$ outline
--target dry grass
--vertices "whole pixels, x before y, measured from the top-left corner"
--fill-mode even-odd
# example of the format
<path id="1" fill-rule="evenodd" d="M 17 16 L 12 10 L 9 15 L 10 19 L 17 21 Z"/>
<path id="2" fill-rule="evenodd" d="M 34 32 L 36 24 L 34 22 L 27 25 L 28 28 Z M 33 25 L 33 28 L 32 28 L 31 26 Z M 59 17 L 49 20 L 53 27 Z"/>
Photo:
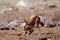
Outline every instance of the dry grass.
<path id="1" fill-rule="evenodd" d="M 60 20 L 60 3 L 59 5 L 60 1 L 58 0 L 49 0 L 45 1 L 39 0 L 32 0 L 37 3 L 36 7 L 33 9 L 28 9 L 24 8 L 26 9 L 22 8 L 18 8 L 20 9 L 17 11 L 13 11 L 6 13 L 1 13 L 0 16 L 0 27 L 4 25 L 6 25 L 12 20 L 16 19 L 20 21 L 29 17 L 34 14 L 37 14 L 42 15 L 47 19 L 53 19 L 54 17 L 54 20 Z M 41 34 L 39 34 L 39 32 L 37 28 L 34 28 L 34 31 L 31 35 L 25 36 L 22 35 L 23 31 L 22 29 L 17 27 L 16 30 L 5 30 L 1 31 L 0 29 L 0 40 L 41 40 L 41 38 L 51 38 L 53 40 L 60 40 L 60 27 L 58 26 L 51 28 L 40 27 L 41 32 L 40 30 Z M 0 9 L 1 7 L 0 11 L 1 10 L 5 8 L 15 6 L 15 5 L 17 1 L 18 0 L 0 0 Z M 57 7 L 55 8 L 48 8 L 48 6 L 46 6 L 51 4 L 56 4 Z M 11 2 L 11 3 L 10 4 L 10 2 Z"/>

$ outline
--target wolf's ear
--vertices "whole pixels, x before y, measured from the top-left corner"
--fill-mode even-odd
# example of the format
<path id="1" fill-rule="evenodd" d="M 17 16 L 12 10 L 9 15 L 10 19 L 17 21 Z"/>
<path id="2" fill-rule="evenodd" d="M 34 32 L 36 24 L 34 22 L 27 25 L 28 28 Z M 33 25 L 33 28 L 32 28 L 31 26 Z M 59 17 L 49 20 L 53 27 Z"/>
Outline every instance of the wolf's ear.
<path id="1" fill-rule="evenodd" d="M 24 20 L 24 21 L 26 24 L 27 26 L 28 24 L 27 20 Z"/>
<path id="2" fill-rule="evenodd" d="M 27 23 L 25 19 L 24 18 L 24 22 Z"/>
<path id="3" fill-rule="evenodd" d="M 26 22 L 25 18 L 24 21 L 25 22 Z"/>

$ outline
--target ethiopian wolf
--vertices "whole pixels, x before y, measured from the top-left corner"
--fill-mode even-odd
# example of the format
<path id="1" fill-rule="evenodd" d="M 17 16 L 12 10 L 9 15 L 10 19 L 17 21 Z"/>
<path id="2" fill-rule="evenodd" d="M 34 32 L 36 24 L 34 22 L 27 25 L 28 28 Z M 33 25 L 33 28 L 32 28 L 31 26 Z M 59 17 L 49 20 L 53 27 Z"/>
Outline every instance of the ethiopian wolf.
<path id="1" fill-rule="evenodd" d="M 31 34 L 33 32 L 33 28 L 36 24 L 36 27 L 40 28 L 39 27 L 40 21 L 40 17 L 37 15 L 32 15 L 32 16 L 24 20 L 25 22 L 23 27 L 26 34 L 29 30 L 29 34 Z"/>

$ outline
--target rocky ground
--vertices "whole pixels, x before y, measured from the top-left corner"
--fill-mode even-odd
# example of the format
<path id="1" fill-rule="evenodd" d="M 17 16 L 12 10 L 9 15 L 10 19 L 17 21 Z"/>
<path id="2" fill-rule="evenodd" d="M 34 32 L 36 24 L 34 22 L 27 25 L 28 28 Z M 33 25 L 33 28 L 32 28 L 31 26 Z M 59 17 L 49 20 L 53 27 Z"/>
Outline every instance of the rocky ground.
<path id="1" fill-rule="evenodd" d="M 13 20 L 18 19 L 16 20 L 21 21 L 29 17 L 34 14 L 38 14 L 44 16 L 49 23 L 51 20 L 58 21 L 60 21 L 60 0 L 31 0 L 34 4 L 35 5 L 34 8 L 30 8 L 30 7 L 27 8 L 27 7 L 23 7 L 23 8 L 15 5 L 17 4 L 19 0 L 0 0 L 0 27 L 4 26 L 8 24 Z M 60 40 L 60 26 L 56 26 L 51 28 L 45 27 L 40 27 L 40 31 L 36 28 L 34 28 L 34 30 L 32 34 L 27 36 L 28 35 L 21 35 L 23 34 L 23 30 L 19 27 L 15 27 L 16 30 L 0 30 L 0 40 Z M 10 10 L 6 12 L 7 11 L 3 11 L 4 9 L 8 9 L 6 8 L 15 8 L 11 10 Z M 25 0 L 29 2 L 31 1 Z M 29 5 L 31 4 L 27 5 L 29 6 Z M 40 34 L 39 35 L 39 33 L 40 33 Z"/>

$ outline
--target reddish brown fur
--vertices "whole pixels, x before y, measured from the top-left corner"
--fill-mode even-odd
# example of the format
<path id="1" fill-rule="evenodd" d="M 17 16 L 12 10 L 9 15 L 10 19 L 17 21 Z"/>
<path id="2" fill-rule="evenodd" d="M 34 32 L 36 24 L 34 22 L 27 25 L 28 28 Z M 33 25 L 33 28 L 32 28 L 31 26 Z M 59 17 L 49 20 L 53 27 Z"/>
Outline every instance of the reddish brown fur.
<path id="1" fill-rule="evenodd" d="M 40 17 L 37 15 L 32 15 L 31 17 L 25 20 L 26 24 L 25 26 L 24 24 L 24 31 L 30 30 L 28 31 L 31 33 L 35 24 L 39 27 L 40 21 Z"/>
<path id="2" fill-rule="evenodd" d="M 31 25 L 29 26 L 34 26 L 36 23 L 38 25 L 40 22 L 40 17 L 37 15 L 32 15 L 31 17 L 25 20 L 26 24 Z"/>

